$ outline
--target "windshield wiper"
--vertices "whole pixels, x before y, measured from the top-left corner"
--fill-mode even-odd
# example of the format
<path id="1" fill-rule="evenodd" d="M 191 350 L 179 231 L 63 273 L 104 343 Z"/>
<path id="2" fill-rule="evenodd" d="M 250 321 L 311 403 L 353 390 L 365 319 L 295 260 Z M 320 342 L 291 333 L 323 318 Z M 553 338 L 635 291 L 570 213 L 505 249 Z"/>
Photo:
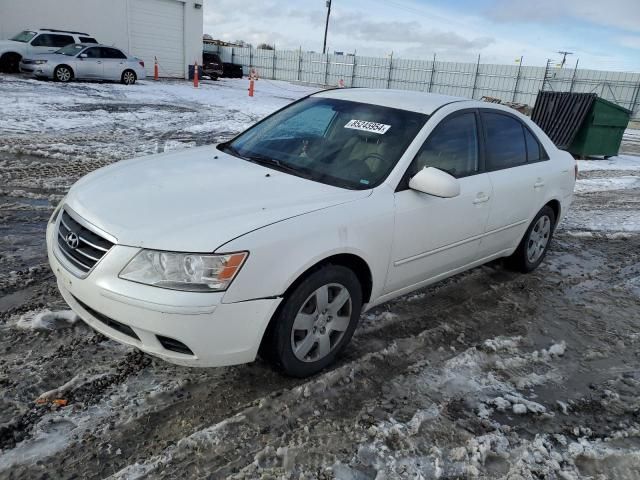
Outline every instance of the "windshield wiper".
<path id="1" fill-rule="evenodd" d="M 273 167 L 276 169 L 286 172 L 293 173 L 300 176 L 302 172 L 297 168 L 273 158 L 264 155 L 258 154 L 250 154 L 248 155 L 243 155 L 243 158 L 258 164 L 265 166 Z"/>

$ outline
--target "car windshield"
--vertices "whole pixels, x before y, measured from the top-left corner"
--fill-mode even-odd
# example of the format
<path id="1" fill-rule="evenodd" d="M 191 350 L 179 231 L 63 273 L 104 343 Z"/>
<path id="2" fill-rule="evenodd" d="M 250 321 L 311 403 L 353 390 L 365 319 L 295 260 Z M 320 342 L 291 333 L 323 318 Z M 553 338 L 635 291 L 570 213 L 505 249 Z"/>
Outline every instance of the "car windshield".
<path id="1" fill-rule="evenodd" d="M 377 186 L 386 178 L 428 118 L 425 114 L 374 105 L 335 99 L 310 97 L 291 105 L 264 120 L 229 142 L 221 144 L 218 148 L 238 157 L 309 179 L 348 189 L 368 189 Z"/>
<path id="2" fill-rule="evenodd" d="M 74 56 L 78 54 L 83 50 L 87 47 L 86 46 L 79 44 L 70 44 L 56 51 L 55 53 L 70 56 Z"/>
<path id="3" fill-rule="evenodd" d="M 25 43 L 30 41 L 34 36 L 36 36 L 37 32 L 31 31 L 22 31 L 22 32 L 16 35 L 9 40 L 11 40 Z"/>

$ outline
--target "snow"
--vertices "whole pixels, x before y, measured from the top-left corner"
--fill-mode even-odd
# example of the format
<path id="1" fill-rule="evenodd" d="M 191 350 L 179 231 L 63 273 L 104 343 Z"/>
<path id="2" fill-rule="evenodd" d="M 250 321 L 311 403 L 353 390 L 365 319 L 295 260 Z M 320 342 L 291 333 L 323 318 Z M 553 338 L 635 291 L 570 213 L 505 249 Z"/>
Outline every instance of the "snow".
<path id="1" fill-rule="evenodd" d="M 577 160 L 579 172 L 587 172 L 601 170 L 637 171 L 640 171 L 640 157 L 627 155 L 620 155 L 604 160 Z"/>
<path id="2" fill-rule="evenodd" d="M 20 317 L 17 321 L 16 326 L 23 329 L 40 330 L 48 331 L 57 329 L 66 328 L 72 325 L 78 321 L 79 317 L 71 310 L 57 311 L 51 311 L 47 309 L 40 311 L 30 311 Z"/>
<path id="3" fill-rule="evenodd" d="M 587 179 L 578 179 L 575 186 L 575 193 L 581 193 L 600 192 L 613 190 L 630 189 L 636 189 L 640 188 L 640 176 L 622 176 L 618 177 L 603 178 Z"/>

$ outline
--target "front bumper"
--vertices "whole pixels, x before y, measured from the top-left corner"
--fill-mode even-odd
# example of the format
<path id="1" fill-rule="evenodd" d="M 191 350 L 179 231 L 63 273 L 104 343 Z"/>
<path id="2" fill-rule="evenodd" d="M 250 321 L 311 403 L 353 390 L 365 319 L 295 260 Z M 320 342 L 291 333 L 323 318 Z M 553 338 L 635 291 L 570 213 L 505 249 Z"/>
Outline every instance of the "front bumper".
<path id="1" fill-rule="evenodd" d="M 19 67 L 21 72 L 24 73 L 30 74 L 34 77 L 40 77 L 53 78 L 53 69 L 50 63 L 44 64 L 26 64 L 20 61 Z"/>
<path id="2" fill-rule="evenodd" d="M 47 245 L 49 261 L 56 278 L 61 294 L 72 310 L 94 329 L 115 340 L 132 346 L 172 363 L 188 366 L 211 367 L 251 362 L 255 359 L 264 332 L 281 299 L 277 298 L 253 300 L 235 303 L 223 303 L 224 292 L 218 293 L 181 292 L 143 285 L 117 278 L 118 274 L 127 262 L 138 252 L 138 248 L 115 245 L 98 263 L 85 279 L 81 279 L 71 274 L 56 255 L 56 223 L 50 223 L 47 230 Z M 180 345 L 187 347 L 186 353 Z"/>

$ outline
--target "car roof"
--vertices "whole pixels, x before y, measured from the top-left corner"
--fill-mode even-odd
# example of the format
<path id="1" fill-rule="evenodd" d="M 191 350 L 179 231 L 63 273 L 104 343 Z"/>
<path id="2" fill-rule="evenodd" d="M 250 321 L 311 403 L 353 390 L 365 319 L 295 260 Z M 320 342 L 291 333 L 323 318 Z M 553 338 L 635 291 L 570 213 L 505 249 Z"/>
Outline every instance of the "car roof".
<path id="1" fill-rule="evenodd" d="M 394 108 L 431 115 L 434 111 L 447 104 L 458 102 L 473 102 L 468 99 L 461 97 L 452 96 L 423 92 L 403 90 L 383 89 L 361 88 L 349 88 L 347 89 L 335 89 L 322 91 L 312 95 L 315 97 L 339 99 L 383 106 L 385 107 Z"/>

